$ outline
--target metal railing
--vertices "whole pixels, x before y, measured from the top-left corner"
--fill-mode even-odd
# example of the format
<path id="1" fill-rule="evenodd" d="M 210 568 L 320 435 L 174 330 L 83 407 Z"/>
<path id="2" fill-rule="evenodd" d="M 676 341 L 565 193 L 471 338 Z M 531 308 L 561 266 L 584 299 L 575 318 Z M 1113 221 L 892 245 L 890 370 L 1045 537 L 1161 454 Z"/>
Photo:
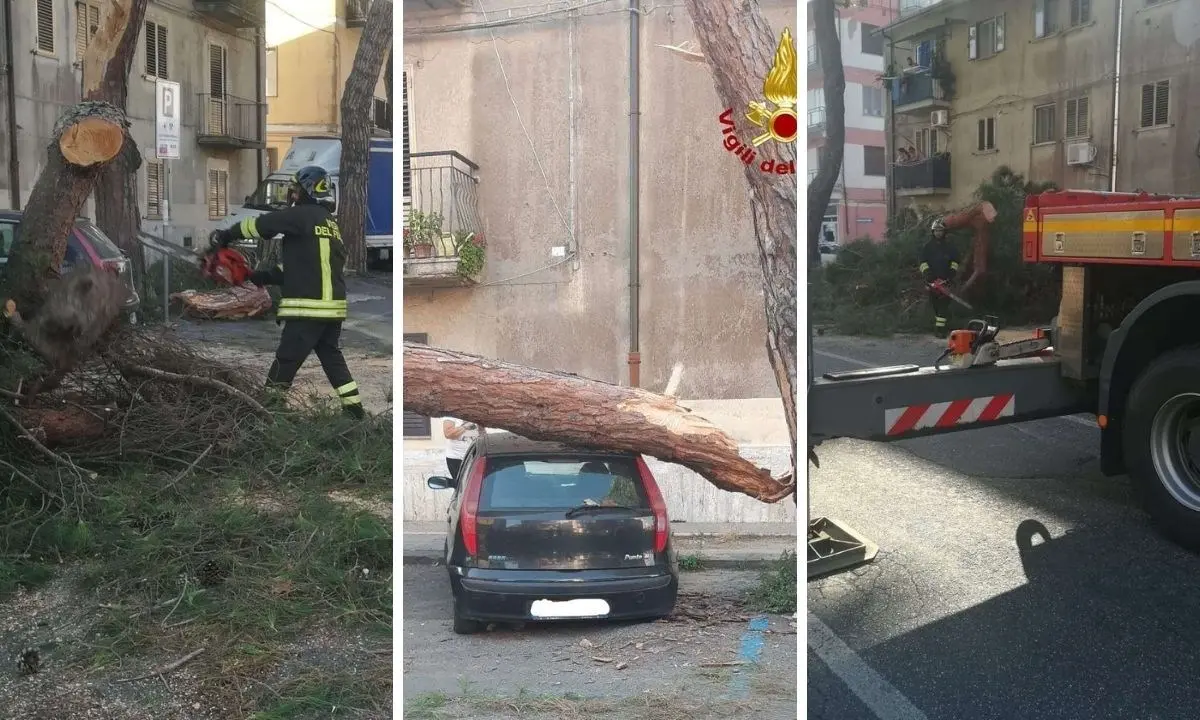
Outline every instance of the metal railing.
<path id="1" fill-rule="evenodd" d="M 939 189 L 950 189 L 951 175 L 950 153 L 943 153 L 921 161 L 906 163 L 897 163 L 894 168 L 893 175 L 894 187 L 898 190 Z"/>
<path id="2" fill-rule="evenodd" d="M 366 21 L 366 17 L 371 4 L 371 0 L 346 0 L 346 11 L 345 20 L 348 27 L 360 27 L 364 25 Z"/>
<path id="3" fill-rule="evenodd" d="M 193 0 L 193 7 L 196 13 L 210 16 L 226 24 L 239 28 L 261 27 L 265 26 L 266 6 L 265 0 Z"/>
<path id="4" fill-rule="evenodd" d="M 916 13 L 943 1 L 941 0 L 901 0 L 899 9 L 901 17 L 905 17 Z"/>
<path id="5" fill-rule="evenodd" d="M 824 128 L 826 118 L 824 106 L 809 108 L 807 112 L 807 122 L 809 131 L 816 131 Z"/>
<path id="6" fill-rule="evenodd" d="M 249 99 L 228 95 L 215 95 L 203 92 L 199 96 L 199 124 L 198 133 L 200 142 L 211 144 L 225 144 L 237 146 L 259 145 L 263 143 L 265 131 L 265 105 Z"/>
<path id="7" fill-rule="evenodd" d="M 939 81 L 933 78 L 927 70 L 909 73 L 904 73 L 892 81 L 899 84 L 899 92 L 894 96 L 895 100 L 894 104 L 895 108 L 930 100 L 945 100 L 945 94 Z"/>
<path id="8" fill-rule="evenodd" d="M 410 212 L 417 211 L 427 216 L 440 215 L 442 236 L 434 245 L 433 257 L 451 258 L 457 255 L 455 240 L 467 233 L 481 233 L 483 229 L 479 218 L 477 191 L 479 166 L 456 151 L 435 151 L 409 154 L 411 196 L 405 198 L 404 226 L 406 233 L 409 228 Z"/>

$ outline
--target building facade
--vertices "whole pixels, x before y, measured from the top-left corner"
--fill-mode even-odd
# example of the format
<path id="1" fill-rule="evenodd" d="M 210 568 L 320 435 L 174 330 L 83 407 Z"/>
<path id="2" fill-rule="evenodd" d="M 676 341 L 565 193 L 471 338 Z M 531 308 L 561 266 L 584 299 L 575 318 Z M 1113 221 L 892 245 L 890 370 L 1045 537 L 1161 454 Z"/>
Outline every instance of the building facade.
<path id="1" fill-rule="evenodd" d="M 341 135 L 341 96 L 356 54 L 370 0 L 308 0 L 302 7 L 297 3 L 270 2 L 266 4 L 265 93 L 268 106 L 266 136 L 268 170 L 274 170 L 285 155 L 293 137 L 305 135 Z M 387 96 L 385 79 L 387 60 L 380 75 L 371 110 L 372 129 L 376 136 L 391 136 L 392 115 Z"/>
<path id="2" fill-rule="evenodd" d="M 1034 181 L 1051 181 L 1064 188 L 1108 190 L 1112 182 L 1118 14 L 1118 0 L 946 0 L 903 8 L 899 19 L 885 30 L 889 42 L 889 96 L 890 188 L 898 207 L 924 205 L 938 209 L 968 205 L 979 185 L 1004 165 Z M 1126 97 L 1120 116 L 1123 129 L 1138 111 L 1138 99 Z M 1126 47 L 1125 63 L 1142 61 L 1144 47 L 1132 52 Z M 1124 157 L 1123 132 L 1117 132 L 1116 154 Z M 1131 0 L 1125 5 L 1144 5 L 1147 0 Z"/>
<path id="3" fill-rule="evenodd" d="M 168 239 L 188 246 L 205 237 L 238 198 L 253 191 L 262 176 L 264 109 L 262 102 L 261 32 L 264 0 L 197 1 L 184 7 L 178 3 L 150 2 L 132 65 L 127 106 L 131 134 L 145 159 L 139 179 L 143 224 L 149 233 L 163 233 L 163 210 L 169 200 L 170 224 Z M 65 109 L 81 100 L 81 58 L 100 21 L 102 3 L 71 0 L 31 0 L 12 3 L 12 27 L 4 28 L 2 38 L 13 64 L 0 89 L 0 121 L 5 129 L 0 149 L 0 208 L 23 207 L 45 162 L 55 121 Z M 155 154 L 155 82 L 158 78 L 181 83 L 181 158 L 166 165 Z"/>
<path id="4" fill-rule="evenodd" d="M 845 97 L 845 120 L 846 134 L 842 169 L 826 212 L 826 238 L 830 232 L 838 243 L 862 238 L 882 240 L 887 225 L 886 174 L 885 94 L 881 79 L 884 69 L 885 42 L 880 30 L 896 17 L 896 0 L 860 0 L 837 8 L 837 23 L 846 82 Z M 825 119 L 824 76 L 813 27 L 812 5 L 808 3 L 808 34 L 807 49 L 808 173 L 810 182 L 819 167 L 819 154 L 825 140 Z"/>

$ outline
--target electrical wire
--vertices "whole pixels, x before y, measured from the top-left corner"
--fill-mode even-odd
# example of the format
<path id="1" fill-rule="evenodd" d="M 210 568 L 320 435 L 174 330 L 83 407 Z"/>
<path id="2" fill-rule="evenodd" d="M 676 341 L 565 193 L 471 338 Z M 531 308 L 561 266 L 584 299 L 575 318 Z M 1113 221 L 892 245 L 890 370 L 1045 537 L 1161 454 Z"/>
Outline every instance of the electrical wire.
<path id="1" fill-rule="evenodd" d="M 267 3 L 283 14 L 301 24 L 311 29 L 330 34 L 336 34 L 335 30 L 331 30 L 327 27 L 320 27 L 313 24 L 298 17 L 287 10 L 282 6 L 272 0 L 266 0 Z"/>

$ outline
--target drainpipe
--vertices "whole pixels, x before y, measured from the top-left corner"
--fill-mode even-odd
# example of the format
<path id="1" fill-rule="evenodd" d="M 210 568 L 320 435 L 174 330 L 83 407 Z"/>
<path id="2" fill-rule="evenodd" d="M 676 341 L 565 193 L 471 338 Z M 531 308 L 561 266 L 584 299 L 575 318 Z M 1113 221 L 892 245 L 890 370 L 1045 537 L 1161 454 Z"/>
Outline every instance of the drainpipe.
<path id="1" fill-rule="evenodd" d="M 4 0 L 3 17 L 5 35 L 4 39 L 5 49 L 6 85 L 7 119 L 9 130 L 9 172 L 10 200 L 13 211 L 21 209 L 19 141 L 17 135 L 18 129 L 16 108 L 14 43 L 13 22 L 13 0 Z"/>
<path id="2" fill-rule="evenodd" d="M 265 44 L 264 31 L 261 27 L 255 29 L 255 56 L 256 102 L 259 113 L 259 128 L 263 135 L 262 139 L 264 147 L 260 147 L 256 152 L 257 158 L 257 176 L 256 189 L 262 185 L 264 178 L 266 128 L 265 127 L 265 104 L 266 100 L 265 91 Z"/>
<path id="3" fill-rule="evenodd" d="M 885 90 L 885 104 L 887 108 L 885 146 L 885 197 L 887 217 L 888 222 L 896 215 L 896 204 L 894 166 L 897 150 L 897 140 L 893 94 L 890 90 Z M 881 29 L 881 33 L 885 39 L 888 51 L 885 61 L 884 75 L 888 75 L 888 68 L 892 67 L 895 61 L 895 52 L 894 41 L 888 33 Z M 898 82 L 898 79 L 892 79 L 892 83 Z M 886 222 L 884 231 L 886 232 Z"/>
<path id="4" fill-rule="evenodd" d="M 1115 48 L 1114 62 L 1113 95 L 1113 123 L 1111 135 L 1111 154 L 1109 190 L 1113 193 L 1117 191 L 1118 178 L 1117 173 L 1118 166 L 1119 116 L 1120 92 L 1120 65 L 1122 58 L 1122 47 L 1123 37 L 1122 28 L 1124 0 L 1119 0 L 1116 4 L 1116 27 L 1114 44 Z"/>
<path id="5" fill-rule="evenodd" d="M 639 206 L 640 190 L 640 84 L 639 80 L 640 64 L 640 0 L 629 0 L 630 25 L 629 38 L 630 43 L 629 54 L 630 81 L 629 86 L 630 117 L 629 122 L 629 165 L 628 169 L 629 191 L 629 319 L 630 331 L 628 361 L 630 387 L 640 387 L 639 318 L 639 238 L 640 216 Z"/>

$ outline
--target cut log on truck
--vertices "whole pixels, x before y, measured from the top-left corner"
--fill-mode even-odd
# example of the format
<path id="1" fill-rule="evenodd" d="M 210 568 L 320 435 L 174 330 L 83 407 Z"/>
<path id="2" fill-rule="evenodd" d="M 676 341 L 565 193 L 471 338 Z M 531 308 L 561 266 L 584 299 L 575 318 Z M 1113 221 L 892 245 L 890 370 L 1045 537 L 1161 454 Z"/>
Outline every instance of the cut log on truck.
<path id="1" fill-rule="evenodd" d="M 403 351 L 404 410 L 428 416 L 451 416 L 492 428 L 502 428 L 533 440 L 553 440 L 580 447 L 641 453 L 689 468 L 722 490 L 742 493 L 769 504 L 792 495 L 796 487 L 790 474 L 776 480 L 770 472 L 741 457 L 736 442 L 711 422 L 695 414 L 672 398 L 636 388 L 614 385 L 569 374 L 542 370 L 406 341 Z"/>

